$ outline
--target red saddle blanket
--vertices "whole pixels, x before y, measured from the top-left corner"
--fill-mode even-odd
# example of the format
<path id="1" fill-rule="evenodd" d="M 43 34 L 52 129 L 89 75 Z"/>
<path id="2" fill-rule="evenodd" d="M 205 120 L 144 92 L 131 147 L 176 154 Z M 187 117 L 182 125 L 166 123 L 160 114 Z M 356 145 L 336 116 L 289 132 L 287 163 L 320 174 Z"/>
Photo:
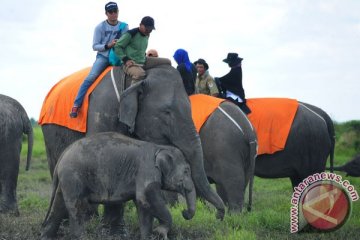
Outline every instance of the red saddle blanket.
<path id="1" fill-rule="evenodd" d="M 252 99 L 247 99 L 247 104 L 252 112 L 248 116 L 248 117 L 256 131 L 258 140 L 258 155 L 263 154 L 270 154 L 284 149 L 291 126 L 298 108 L 298 101 L 294 99 L 282 98 L 254 98 Z"/>
<path id="2" fill-rule="evenodd" d="M 77 118 L 70 118 L 69 114 L 73 105 L 76 96 L 80 86 L 89 73 L 91 68 L 89 67 L 83 69 L 68 76 L 64 78 L 54 85 L 47 95 L 43 103 L 39 118 L 39 124 L 41 125 L 49 123 L 54 123 L 58 125 L 66 127 L 76 131 L 82 132 L 86 132 L 87 127 L 88 99 L 89 94 L 93 91 L 98 84 L 103 78 L 111 69 L 112 67 L 106 68 L 103 72 L 90 87 L 87 92 L 85 96 L 84 101 L 81 107 Z"/>

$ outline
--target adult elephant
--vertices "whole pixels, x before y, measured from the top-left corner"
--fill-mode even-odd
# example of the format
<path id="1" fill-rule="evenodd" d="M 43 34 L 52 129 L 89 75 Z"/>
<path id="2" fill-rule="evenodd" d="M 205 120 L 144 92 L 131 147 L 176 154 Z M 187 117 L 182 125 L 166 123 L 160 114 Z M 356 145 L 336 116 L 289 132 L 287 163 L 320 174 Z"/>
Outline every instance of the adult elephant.
<path id="1" fill-rule="evenodd" d="M 255 162 L 257 151 L 257 140 L 255 130 L 244 113 L 234 104 L 224 100 L 209 116 L 206 121 L 202 126 L 199 132 L 204 154 L 204 161 L 205 171 L 210 182 L 215 184 L 217 192 L 227 205 L 230 212 L 239 212 L 243 209 L 245 191 L 249 182 L 249 196 L 248 211 L 252 206 L 252 191 Z"/>
<path id="2" fill-rule="evenodd" d="M 225 209 L 224 204 L 220 197 L 212 190 L 208 181 L 204 170 L 203 155 L 200 138 L 192 121 L 190 103 L 183 86 L 181 78 L 177 70 L 169 65 L 162 65 L 147 70 L 147 78 L 125 90 L 120 96 L 120 113 L 119 110 L 119 104 L 112 80 L 112 72 L 109 72 L 90 95 L 87 123 L 87 131 L 86 135 L 90 135 L 99 132 L 111 131 L 124 132 L 124 123 L 134 136 L 142 140 L 167 145 L 172 145 L 180 149 L 189 163 L 191 168 L 192 176 L 198 194 L 215 206 L 218 211 L 216 216 L 222 219 L 224 215 Z M 67 146 L 76 140 L 85 136 L 85 134 L 54 124 L 43 124 L 42 126 L 51 176 L 57 161 L 60 155 Z M 119 73 L 121 68 L 114 68 L 114 73 Z"/>
<path id="3" fill-rule="evenodd" d="M 26 170 L 29 169 L 32 152 L 33 142 L 33 132 L 31 124 L 26 112 L 19 102 L 14 99 L 4 95 L 0 94 L 0 213 L 13 213 L 18 216 L 19 214 L 16 195 L 17 181 L 19 171 L 20 155 L 22 144 L 22 138 L 23 134 L 27 134 L 28 138 L 27 161 L 26 166 Z"/>
<path id="4" fill-rule="evenodd" d="M 330 168 L 332 172 L 334 154 L 335 140 L 335 134 L 333 122 L 326 112 L 315 106 L 305 103 L 299 102 L 295 117 L 291 126 L 285 147 L 282 151 L 279 151 L 272 154 L 261 154 L 256 157 L 255 175 L 264 178 L 282 178 L 289 177 L 293 187 L 297 186 L 303 179 L 315 173 L 319 173 L 325 170 L 328 157 L 330 156 Z"/>

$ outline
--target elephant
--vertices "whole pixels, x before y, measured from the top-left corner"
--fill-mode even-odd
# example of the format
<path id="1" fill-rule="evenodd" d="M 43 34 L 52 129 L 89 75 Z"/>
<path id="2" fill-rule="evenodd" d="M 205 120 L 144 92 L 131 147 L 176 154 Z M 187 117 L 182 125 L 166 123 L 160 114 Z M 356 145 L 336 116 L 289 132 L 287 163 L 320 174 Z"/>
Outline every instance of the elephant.
<path id="1" fill-rule="evenodd" d="M 333 122 L 326 112 L 319 108 L 306 103 L 300 102 L 292 125 L 290 131 L 284 150 L 270 154 L 264 154 L 256 155 L 256 137 L 251 124 L 243 112 L 237 106 L 230 102 L 223 102 L 208 118 L 200 130 L 200 136 L 204 154 L 204 164 L 206 173 L 211 183 L 215 183 L 217 192 L 223 200 L 228 206 L 230 211 L 241 211 L 243 203 L 245 187 L 250 176 L 249 189 L 249 203 L 248 210 L 251 210 L 252 171 L 248 169 L 252 163 L 252 159 L 256 157 L 255 164 L 255 176 L 266 178 L 280 178 L 289 177 L 294 188 L 306 177 L 314 173 L 324 171 L 328 156 L 330 155 L 330 169 L 332 172 L 335 142 L 335 134 Z"/>
<path id="2" fill-rule="evenodd" d="M 246 187 L 249 182 L 249 198 L 248 209 L 250 212 L 252 205 L 252 191 L 255 165 L 255 161 L 257 154 L 257 139 L 255 130 L 246 116 L 236 105 L 228 101 L 223 101 L 207 119 L 201 128 L 199 133 L 204 155 L 204 163 L 205 171 L 210 182 L 215 184 L 217 192 L 228 207 L 229 211 L 233 213 L 242 211 Z"/>
<path id="3" fill-rule="evenodd" d="M 186 200 L 188 209 L 183 211 L 184 219 L 190 219 L 194 216 L 196 199 L 195 187 L 192 180 L 190 167 L 181 151 L 174 147 L 155 144 L 134 139 L 115 132 L 102 132 L 80 139 L 69 146 L 62 154 L 55 168 L 53 179 L 53 191 L 49 209 L 43 224 L 42 239 L 47 239 L 55 236 L 64 215 L 64 206 L 70 215 L 70 223 L 71 235 L 77 239 L 84 233 L 84 222 L 87 216 L 86 212 L 90 207 L 90 203 L 103 203 L 106 211 L 119 212 L 117 207 L 129 200 L 134 200 L 138 210 L 141 238 L 146 239 L 151 233 L 154 217 L 158 218 L 160 225 L 154 230 L 167 239 L 167 234 L 172 224 L 171 215 L 162 198 L 161 189 L 174 191 L 182 194 Z M 124 226 L 121 222 L 122 218 L 114 217 L 107 222 L 111 227 Z"/>
<path id="4" fill-rule="evenodd" d="M 332 171 L 333 165 L 335 142 L 335 132 L 333 122 L 327 113 L 321 109 L 307 103 L 300 102 L 288 136 L 285 147 L 282 151 L 279 151 L 272 154 L 262 154 L 257 156 L 255 167 L 255 176 L 266 178 L 282 178 L 289 177 L 292 183 L 292 187 L 296 187 L 303 179 L 315 173 L 323 172 L 326 167 L 327 158 L 330 156 L 330 170 Z"/>
<path id="5" fill-rule="evenodd" d="M 341 171 L 346 173 L 346 176 L 359 177 L 360 177 L 360 155 L 358 155 L 354 157 L 354 158 L 343 165 L 339 166 L 336 166 L 332 169 L 336 171 Z"/>
<path id="6" fill-rule="evenodd" d="M 177 70 L 170 65 L 163 64 L 146 70 L 147 75 L 145 79 L 126 89 L 118 99 L 111 77 L 113 72 L 117 75 L 122 74 L 120 67 L 114 67 L 112 72 L 107 73 L 99 84 L 90 95 L 87 123 L 87 130 L 86 134 L 81 133 L 56 124 L 43 124 L 42 128 L 51 176 L 58 158 L 65 148 L 77 139 L 100 132 L 113 131 L 123 133 L 129 133 L 138 139 L 164 145 L 173 145 L 182 151 L 191 168 L 191 173 L 196 189 L 197 194 L 215 206 L 217 219 L 223 219 L 225 212 L 225 207 L 223 201 L 211 187 L 205 173 L 202 147 L 199 135 L 196 131 L 191 115 L 191 109 L 189 100 L 182 83 L 181 77 Z M 117 86 L 116 90 L 121 87 Z"/>
<path id="7" fill-rule="evenodd" d="M 25 110 L 19 102 L 8 96 L 0 94 L 0 213 L 11 213 L 17 216 L 19 215 L 16 193 L 18 173 L 19 173 L 20 155 L 22 144 L 22 138 L 23 134 L 27 135 L 28 144 L 27 155 L 26 170 L 29 170 L 32 153 L 33 141 L 33 131 L 31 123 Z"/>

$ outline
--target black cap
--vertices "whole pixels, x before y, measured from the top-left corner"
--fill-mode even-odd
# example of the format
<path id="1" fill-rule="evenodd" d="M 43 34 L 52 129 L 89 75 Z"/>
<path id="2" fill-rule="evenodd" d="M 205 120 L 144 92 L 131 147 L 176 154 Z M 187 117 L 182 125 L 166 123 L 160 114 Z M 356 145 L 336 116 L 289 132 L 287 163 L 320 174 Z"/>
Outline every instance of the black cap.
<path id="1" fill-rule="evenodd" d="M 204 59 L 199 58 L 198 60 L 194 62 L 194 65 L 199 64 L 204 65 L 205 70 L 208 70 L 209 68 L 208 64 L 207 63 Z"/>
<path id="2" fill-rule="evenodd" d="M 108 2 L 105 6 L 105 11 L 107 12 L 111 10 L 118 10 L 118 8 L 117 3 L 113 2 Z"/>
<path id="3" fill-rule="evenodd" d="M 144 16 L 146 17 L 143 17 L 140 24 L 142 24 L 147 28 L 155 29 L 154 23 L 154 19 L 153 18 L 149 16 Z"/>

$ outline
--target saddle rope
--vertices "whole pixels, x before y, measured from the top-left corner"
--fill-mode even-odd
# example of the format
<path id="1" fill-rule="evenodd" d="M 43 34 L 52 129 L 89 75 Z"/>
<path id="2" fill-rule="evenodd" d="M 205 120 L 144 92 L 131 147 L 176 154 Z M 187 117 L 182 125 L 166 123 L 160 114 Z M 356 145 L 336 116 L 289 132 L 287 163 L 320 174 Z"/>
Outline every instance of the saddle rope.
<path id="1" fill-rule="evenodd" d="M 117 98 L 118 102 L 120 102 L 120 94 L 117 87 L 114 75 L 114 71 L 113 73 L 114 66 L 111 70 L 111 78 L 114 88 Z M 126 73 L 122 74 L 121 73 L 119 81 L 120 83 L 120 92 L 122 93 L 124 91 L 125 87 L 125 74 Z"/>

